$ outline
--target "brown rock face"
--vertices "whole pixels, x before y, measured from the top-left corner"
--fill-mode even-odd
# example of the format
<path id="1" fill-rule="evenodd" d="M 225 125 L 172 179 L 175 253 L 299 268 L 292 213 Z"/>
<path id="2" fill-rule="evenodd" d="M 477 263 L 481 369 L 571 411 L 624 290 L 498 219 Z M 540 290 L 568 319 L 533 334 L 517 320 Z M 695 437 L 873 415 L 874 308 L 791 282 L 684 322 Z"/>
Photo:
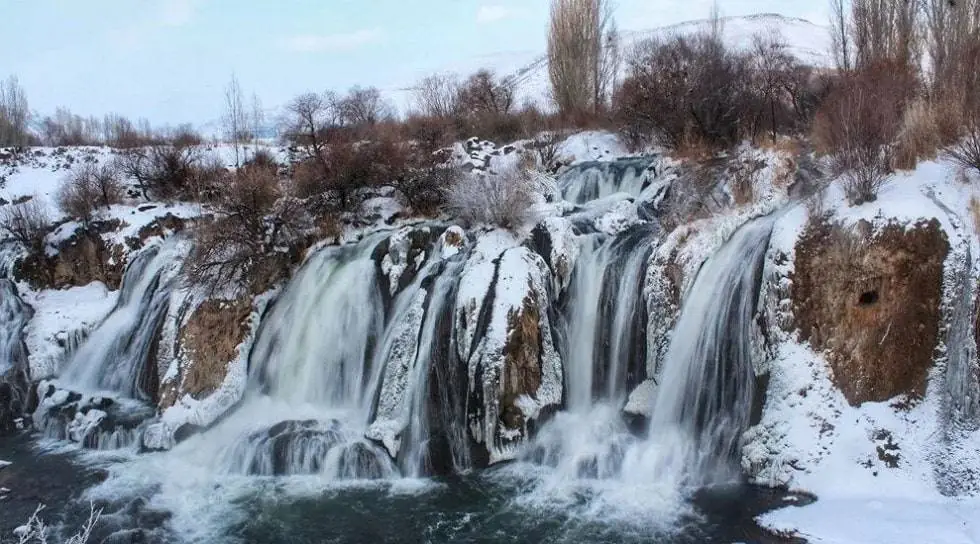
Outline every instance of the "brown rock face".
<path id="1" fill-rule="evenodd" d="M 33 289 L 60 288 L 86 285 L 96 280 L 105 283 L 112 291 L 119 288 L 125 268 L 125 248 L 121 245 L 109 245 L 96 230 L 81 230 L 59 246 L 57 255 L 51 257 L 41 254 L 33 253 L 18 261 L 15 266 L 15 276 L 20 280 L 27 281 Z"/>
<path id="2" fill-rule="evenodd" d="M 533 395 L 541 385 L 541 368 L 540 357 L 541 347 L 540 310 L 534 289 L 524 299 L 521 309 L 511 311 L 508 316 L 508 327 L 509 333 L 504 350 L 505 361 L 503 375 L 501 382 L 502 394 L 502 405 L 501 418 L 507 427 L 513 429 L 521 429 L 524 423 L 524 416 L 520 409 L 514 404 L 517 398 L 524 394 Z"/>
<path id="3" fill-rule="evenodd" d="M 244 299 L 234 301 L 207 300 L 198 307 L 180 332 L 178 343 L 183 360 L 187 361 L 186 368 L 181 369 L 183 377 L 179 393 L 168 390 L 161 398 L 161 407 L 165 408 L 173 404 L 180 394 L 186 393 L 197 399 L 203 398 L 215 391 L 224 380 L 228 364 L 237 356 L 236 349 L 248 333 L 248 318 L 251 312 L 251 303 Z"/>
<path id="4" fill-rule="evenodd" d="M 950 249 L 947 238 L 936 219 L 907 229 L 903 225 L 890 224 L 874 233 L 870 223 L 862 222 L 853 230 L 824 222 L 811 225 L 798 242 L 792 292 L 794 312 L 803 339 L 808 340 L 817 351 L 827 350 L 835 382 L 852 406 L 870 401 L 881 402 L 902 394 L 918 397 L 924 394 L 928 374 L 938 340 L 944 259 Z"/>

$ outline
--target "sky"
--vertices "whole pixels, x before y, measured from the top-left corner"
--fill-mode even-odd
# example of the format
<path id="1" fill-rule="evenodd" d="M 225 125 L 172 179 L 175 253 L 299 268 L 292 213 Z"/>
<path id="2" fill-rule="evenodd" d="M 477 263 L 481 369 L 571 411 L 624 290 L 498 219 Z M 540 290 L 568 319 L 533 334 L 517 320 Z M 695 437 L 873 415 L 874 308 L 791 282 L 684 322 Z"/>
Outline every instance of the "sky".
<path id="1" fill-rule="evenodd" d="M 506 65 L 506 59 L 544 53 L 549 0 L 0 0 L 0 34 L 8 45 L 0 49 L 0 78 L 16 74 L 27 94 L 32 110 L 45 115 L 61 105 L 85 116 L 116 112 L 133 118 L 146 117 L 155 125 L 188 122 L 203 126 L 221 116 L 224 87 L 234 73 L 248 97 L 256 94 L 268 110 L 305 91 L 344 90 L 354 85 L 376 86 L 388 92 L 407 87 L 430 72 L 471 71 L 483 65 Z M 707 16 L 713 0 L 615 0 L 617 25 L 623 30 L 645 30 Z M 825 24 L 827 3 L 821 0 L 718 0 L 723 16 L 776 12 Z"/>

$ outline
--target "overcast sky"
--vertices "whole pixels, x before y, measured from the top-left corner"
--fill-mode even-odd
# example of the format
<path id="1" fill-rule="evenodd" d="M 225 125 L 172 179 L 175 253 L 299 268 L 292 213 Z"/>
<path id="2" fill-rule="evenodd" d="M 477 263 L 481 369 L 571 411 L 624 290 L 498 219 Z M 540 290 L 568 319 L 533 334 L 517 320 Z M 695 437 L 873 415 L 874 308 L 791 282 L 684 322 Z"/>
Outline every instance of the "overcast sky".
<path id="1" fill-rule="evenodd" d="M 0 77 L 16 74 L 27 92 L 32 109 L 45 114 L 62 105 L 84 115 L 99 115 L 111 111 L 157 123 L 208 122 L 220 115 L 223 87 L 234 72 L 247 94 L 255 92 L 269 109 L 306 90 L 345 89 L 355 84 L 392 89 L 409 84 L 422 75 L 462 65 L 476 65 L 478 57 L 511 52 L 544 52 L 549 0 L 5 0 L 0 0 L 0 33 L 7 45 L 0 49 Z M 643 30 L 707 16 L 712 0 L 616 0 L 618 25 L 625 30 Z M 826 17 L 824 0 L 719 0 L 723 16 L 776 12 L 824 24 Z"/>

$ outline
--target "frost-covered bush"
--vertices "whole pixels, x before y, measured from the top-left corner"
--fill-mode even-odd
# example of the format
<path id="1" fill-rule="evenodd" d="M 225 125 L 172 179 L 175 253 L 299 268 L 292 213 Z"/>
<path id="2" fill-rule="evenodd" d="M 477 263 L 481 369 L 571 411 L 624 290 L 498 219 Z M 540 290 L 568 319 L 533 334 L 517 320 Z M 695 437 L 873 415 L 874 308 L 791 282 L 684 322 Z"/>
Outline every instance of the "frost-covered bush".
<path id="1" fill-rule="evenodd" d="M 535 188 L 537 181 L 530 171 L 513 169 L 500 173 L 473 173 L 464 177 L 448 191 L 447 202 L 450 209 L 463 221 L 471 225 L 480 224 L 487 224 L 513 230 L 519 229 L 533 219 L 533 209 L 536 201 Z"/>
<path id="2" fill-rule="evenodd" d="M 17 539 L 17 544 L 54 544 L 52 531 L 39 515 L 46 507 L 40 504 L 25 524 L 15 529 L 14 535 Z M 88 519 L 78 531 L 64 540 L 64 544 L 86 544 L 90 540 L 92 532 L 101 517 L 102 509 L 96 509 L 92 504 Z"/>

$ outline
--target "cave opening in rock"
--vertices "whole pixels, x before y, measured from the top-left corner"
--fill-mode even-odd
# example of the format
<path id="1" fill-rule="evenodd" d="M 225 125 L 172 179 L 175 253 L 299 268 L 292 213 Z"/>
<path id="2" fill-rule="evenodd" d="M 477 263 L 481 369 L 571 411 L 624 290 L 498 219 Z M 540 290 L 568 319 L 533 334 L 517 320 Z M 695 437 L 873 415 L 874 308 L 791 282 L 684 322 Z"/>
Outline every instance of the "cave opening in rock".
<path id="1" fill-rule="evenodd" d="M 873 291 L 868 291 L 861 294 L 858 302 L 860 306 L 867 306 L 872 305 L 878 302 L 879 298 L 879 294 L 877 290 L 871 290 Z"/>

